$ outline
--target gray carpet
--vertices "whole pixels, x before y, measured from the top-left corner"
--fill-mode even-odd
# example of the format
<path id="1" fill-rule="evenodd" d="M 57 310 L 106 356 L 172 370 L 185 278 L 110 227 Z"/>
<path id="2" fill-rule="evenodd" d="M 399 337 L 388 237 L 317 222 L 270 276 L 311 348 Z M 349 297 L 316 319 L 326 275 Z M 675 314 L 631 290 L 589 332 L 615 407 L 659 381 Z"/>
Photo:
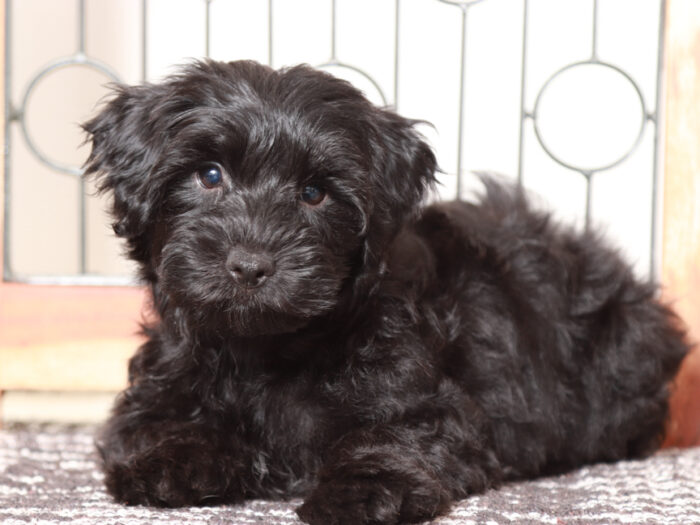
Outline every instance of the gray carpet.
<path id="1" fill-rule="evenodd" d="M 293 510 L 300 501 L 280 502 L 253 501 L 243 506 L 235 506 L 170 510 L 123 506 L 113 503 L 103 489 L 92 442 L 92 432 L 90 428 L 45 427 L 12 427 L 0 431 L 0 523 L 9 525 L 30 523 L 44 525 L 60 523 L 146 525 L 181 523 L 193 524 L 299 524 Z M 700 447 L 682 450 L 665 450 L 644 461 L 633 461 L 610 465 L 594 465 L 563 476 L 510 484 L 486 494 L 472 497 L 456 505 L 450 515 L 432 522 L 442 525 L 524 523 L 575 524 L 700 524 Z"/>

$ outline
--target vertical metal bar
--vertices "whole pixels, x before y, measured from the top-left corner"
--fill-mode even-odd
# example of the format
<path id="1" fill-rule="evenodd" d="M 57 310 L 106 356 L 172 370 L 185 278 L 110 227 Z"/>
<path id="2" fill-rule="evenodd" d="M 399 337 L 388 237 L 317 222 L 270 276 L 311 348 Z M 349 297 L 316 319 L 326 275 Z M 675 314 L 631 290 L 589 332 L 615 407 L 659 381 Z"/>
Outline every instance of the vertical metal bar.
<path id="1" fill-rule="evenodd" d="M 147 0 L 142 0 L 141 4 L 142 10 L 142 30 L 141 34 L 142 44 L 141 48 L 142 52 L 141 75 L 141 80 L 145 82 L 147 78 L 147 10 Z"/>
<path id="2" fill-rule="evenodd" d="M 593 0 L 593 17 L 592 40 L 592 48 L 591 59 L 594 63 L 598 61 L 598 47 L 597 49 L 598 41 L 598 0 Z"/>
<path id="3" fill-rule="evenodd" d="M 205 57 L 210 58 L 210 26 L 211 22 L 210 18 L 211 12 L 211 4 L 212 0 L 205 0 Z"/>
<path id="4" fill-rule="evenodd" d="M 79 255 L 79 273 L 83 275 L 87 273 L 87 216 L 86 190 L 85 179 L 81 176 L 78 177 L 79 185 L 79 207 L 80 233 L 79 246 L 80 250 Z"/>
<path id="5" fill-rule="evenodd" d="M 666 15 L 666 0 L 661 0 L 659 16 L 659 30 L 657 60 L 657 67 L 655 111 L 653 119 L 654 123 L 654 139 L 653 150 L 651 220 L 650 257 L 649 279 L 655 283 L 659 282 L 660 264 L 659 245 L 659 230 L 661 226 L 658 222 L 659 202 L 662 197 L 659 187 L 659 178 L 660 162 L 663 162 L 661 151 L 661 133 L 660 129 L 662 106 L 663 84 L 663 75 Z"/>
<path id="6" fill-rule="evenodd" d="M 585 231 L 589 231 L 590 227 L 592 206 L 592 183 L 594 172 L 580 172 L 584 175 L 586 182 L 586 191 L 585 214 L 585 221 L 584 225 Z"/>
<path id="7" fill-rule="evenodd" d="M 87 218 L 86 185 L 83 176 L 78 176 L 79 222 L 79 273 L 83 275 L 87 273 Z M 78 54 L 85 55 L 85 37 L 86 29 L 85 0 L 79 0 L 78 9 Z"/>
<path id="8" fill-rule="evenodd" d="M 523 18 L 522 41 L 521 76 L 520 105 L 520 119 L 519 142 L 518 156 L 517 177 L 517 181 L 519 185 L 523 185 L 523 169 L 524 147 L 524 128 L 527 115 L 525 109 L 526 79 L 527 47 L 528 10 L 529 0 L 523 0 Z"/>
<path id="9" fill-rule="evenodd" d="M 336 0 L 332 0 L 331 7 L 331 57 L 330 62 L 337 62 L 336 43 L 336 34 L 337 26 L 336 28 L 337 21 L 336 14 L 337 2 Z"/>
<path id="10" fill-rule="evenodd" d="M 79 0 L 78 9 L 78 54 L 85 54 L 85 0 Z"/>
<path id="11" fill-rule="evenodd" d="M 591 226 L 592 204 L 592 183 L 594 172 L 582 172 L 586 181 L 585 223 L 585 231 L 589 231 Z M 598 62 L 598 0 L 593 0 L 592 27 L 591 62 Z"/>
<path id="12" fill-rule="evenodd" d="M 399 84 L 399 60 L 400 30 L 400 0 L 395 0 L 395 14 L 394 57 L 394 86 L 393 101 L 394 109 L 398 110 Z"/>
<path id="13" fill-rule="evenodd" d="M 459 99 L 458 141 L 457 162 L 457 179 L 456 184 L 457 200 L 461 200 L 462 186 L 462 166 L 464 123 L 464 99 L 465 87 L 466 65 L 466 40 L 468 5 L 460 5 L 462 12 L 462 27 L 460 59 L 460 76 Z"/>
<path id="14" fill-rule="evenodd" d="M 11 158 L 11 122 L 15 119 L 11 103 L 11 36 L 12 0 L 6 0 L 5 15 L 5 66 L 4 75 L 5 91 L 4 110 L 5 114 L 4 125 L 4 188 L 3 219 L 3 280 L 11 280 L 13 275 L 10 259 L 11 254 L 10 231 L 10 220 L 11 202 L 10 198 L 11 190 L 10 170 Z"/>
<path id="15" fill-rule="evenodd" d="M 270 67 L 274 67 L 273 64 L 273 5 L 273 0 L 268 0 L 268 64 Z"/>

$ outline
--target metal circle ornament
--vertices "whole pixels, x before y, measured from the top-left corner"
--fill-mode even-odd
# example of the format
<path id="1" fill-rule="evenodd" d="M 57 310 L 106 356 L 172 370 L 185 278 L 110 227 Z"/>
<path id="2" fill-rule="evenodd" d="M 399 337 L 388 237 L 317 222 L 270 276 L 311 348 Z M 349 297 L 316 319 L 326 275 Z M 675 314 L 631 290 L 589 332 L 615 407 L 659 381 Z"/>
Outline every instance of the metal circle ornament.
<path id="1" fill-rule="evenodd" d="M 545 83 L 537 96 L 532 116 L 535 134 L 541 146 L 550 157 L 562 166 L 584 173 L 592 173 L 607 170 L 620 164 L 635 151 L 642 138 L 648 116 L 640 88 L 626 72 L 612 64 L 595 61 L 584 61 L 568 65 L 555 72 Z"/>
<path id="2" fill-rule="evenodd" d="M 40 70 L 31 80 L 26 90 L 20 107 L 18 111 L 21 130 L 27 145 L 31 151 L 42 163 L 55 170 L 64 173 L 77 176 L 82 175 L 82 169 L 53 159 L 39 146 L 30 133 L 27 126 L 26 117 L 32 95 L 43 80 L 51 74 L 60 70 L 75 67 L 81 67 L 91 69 L 105 76 L 114 82 L 120 82 L 119 76 L 108 66 L 83 54 L 78 54 L 73 56 L 62 58 L 50 63 Z"/>

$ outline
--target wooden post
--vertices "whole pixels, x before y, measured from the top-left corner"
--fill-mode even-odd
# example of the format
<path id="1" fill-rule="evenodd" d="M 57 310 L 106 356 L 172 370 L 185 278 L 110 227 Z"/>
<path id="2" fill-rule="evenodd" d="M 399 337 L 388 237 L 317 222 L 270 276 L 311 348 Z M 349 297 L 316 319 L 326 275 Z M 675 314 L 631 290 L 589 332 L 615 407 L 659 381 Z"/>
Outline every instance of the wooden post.
<path id="1" fill-rule="evenodd" d="M 666 89 L 665 113 L 666 117 L 663 215 L 662 279 L 665 299 L 671 303 L 688 326 L 690 341 L 700 343 L 700 0 L 667 0 L 666 55 L 665 67 Z M 700 444 L 700 347 L 696 347 L 684 362 L 676 383 L 676 390 L 671 403 L 671 418 L 666 445 L 687 446 Z"/>

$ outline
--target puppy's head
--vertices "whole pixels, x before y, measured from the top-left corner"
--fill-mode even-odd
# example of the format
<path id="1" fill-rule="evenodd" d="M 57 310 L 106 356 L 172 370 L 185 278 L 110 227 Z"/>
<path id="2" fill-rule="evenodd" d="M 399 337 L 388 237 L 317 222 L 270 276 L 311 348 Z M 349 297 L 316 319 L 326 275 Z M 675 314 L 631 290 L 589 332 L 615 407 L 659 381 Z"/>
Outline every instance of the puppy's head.
<path id="1" fill-rule="evenodd" d="M 353 294 L 373 281 L 381 270 L 385 250 L 404 222 L 413 216 L 426 188 L 434 179 L 435 157 L 413 128 L 413 122 L 373 106 L 349 83 L 305 66 L 276 71 L 252 62 L 219 63 L 209 61 L 196 63 L 160 84 L 118 88 L 115 96 L 85 128 L 93 143 L 85 171 L 96 176 L 99 189 L 113 192 L 114 231 L 126 240 L 130 256 L 139 263 L 142 275 L 153 287 L 159 308 L 176 307 L 199 326 L 247 336 L 291 332 L 334 309 L 343 295 Z"/>

